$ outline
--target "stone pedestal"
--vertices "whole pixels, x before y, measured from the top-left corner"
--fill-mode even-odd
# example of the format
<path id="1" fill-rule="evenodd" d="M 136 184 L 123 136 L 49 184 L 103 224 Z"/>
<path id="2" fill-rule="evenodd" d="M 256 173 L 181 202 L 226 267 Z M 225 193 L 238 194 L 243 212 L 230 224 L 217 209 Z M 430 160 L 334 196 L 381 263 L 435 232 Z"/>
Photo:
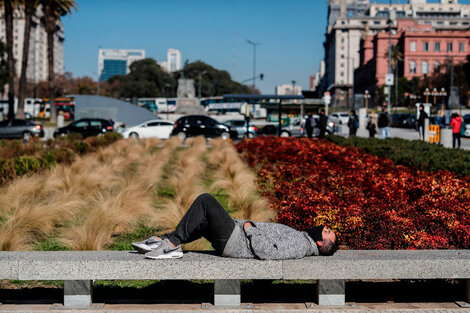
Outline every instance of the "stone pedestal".
<path id="1" fill-rule="evenodd" d="M 214 305 L 221 307 L 239 307 L 241 304 L 241 284 L 240 280 L 227 280 L 215 280 L 214 285 Z"/>
<path id="2" fill-rule="evenodd" d="M 345 305 L 345 280 L 319 280 L 317 283 L 317 297 L 318 305 L 323 306 L 341 306 Z"/>
<path id="3" fill-rule="evenodd" d="M 64 307 L 74 307 L 72 308 L 81 307 L 90 307 L 92 303 L 92 299 L 93 281 L 89 280 L 64 280 Z"/>

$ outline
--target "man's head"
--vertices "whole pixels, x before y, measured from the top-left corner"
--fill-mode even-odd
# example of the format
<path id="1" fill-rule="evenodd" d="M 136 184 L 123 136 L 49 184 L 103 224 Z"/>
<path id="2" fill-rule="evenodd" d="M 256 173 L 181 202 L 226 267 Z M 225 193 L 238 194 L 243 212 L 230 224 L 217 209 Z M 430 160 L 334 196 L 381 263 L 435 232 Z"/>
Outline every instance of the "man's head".
<path id="1" fill-rule="evenodd" d="M 424 110 L 424 105 L 421 104 L 419 108 L 420 110 Z"/>
<path id="2" fill-rule="evenodd" d="M 320 255 L 324 255 L 326 256 L 333 255 L 337 250 L 337 246 L 336 241 L 337 239 L 335 233 L 326 226 L 318 226 L 307 230 L 308 235 L 313 239 L 317 246 L 319 250 Z"/>
<path id="3" fill-rule="evenodd" d="M 321 115 L 325 115 L 325 109 L 321 109 L 320 113 Z"/>
<path id="4" fill-rule="evenodd" d="M 382 108 L 382 110 L 383 112 L 387 112 L 387 107 L 385 104 Z"/>

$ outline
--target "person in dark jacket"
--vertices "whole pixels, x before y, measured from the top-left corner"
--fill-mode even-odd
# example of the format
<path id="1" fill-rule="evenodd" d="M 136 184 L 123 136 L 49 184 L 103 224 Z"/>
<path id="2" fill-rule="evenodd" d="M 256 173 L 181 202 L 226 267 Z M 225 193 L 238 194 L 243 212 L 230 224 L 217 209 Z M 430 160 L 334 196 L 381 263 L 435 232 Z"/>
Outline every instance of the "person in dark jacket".
<path id="1" fill-rule="evenodd" d="M 279 259 L 293 259 L 316 255 L 332 255 L 336 250 L 336 234 L 325 226 L 319 226 L 309 229 L 304 233 L 282 224 L 258 222 L 242 220 L 233 220 L 214 197 L 207 193 L 201 195 L 195 200 L 174 231 L 161 237 L 154 236 L 143 241 L 131 243 L 133 247 L 140 253 L 145 253 L 146 258 L 156 259 L 181 258 L 183 253 L 180 245 L 203 237 L 209 240 L 218 255 L 235 258 L 253 258 L 274 260 Z"/>
<path id="2" fill-rule="evenodd" d="M 356 110 L 351 110 L 351 114 L 348 121 L 349 132 L 349 136 L 355 136 L 358 128 L 359 128 L 359 119 L 355 111 Z"/>
<path id="3" fill-rule="evenodd" d="M 418 125 L 419 136 L 420 140 L 425 140 L 425 120 L 429 118 L 428 114 L 426 113 L 424 109 L 424 105 L 420 105 L 419 110 L 419 114 L 417 123 Z"/>
<path id="4" fill-rule="evenodd" d="M 323 109 L 320 111 L 319 122 L 319 138 L 324 138 L 325 136 L 328 123 L 328 118 L 325 113 L 325 109 Z"/>
<path id="5" fill-rule="evenodd" d="M 315 121 L 313 117 L 311 112 L 308 112 L 307 115 L 307 117 L 305 121 L 305 129 L 307 133 L 308 138 L 310 139 L 312 138 Z"/>
<path id="6" fill-rule="evenodd" d="M 391 119 L 387 111 L 387 107 L 385 104 L 382 108 L 382 112 L 379 114 L 378 121 L 377 123 L 382 135 L 382 139 L 390 138 L 390 131 Z"/>

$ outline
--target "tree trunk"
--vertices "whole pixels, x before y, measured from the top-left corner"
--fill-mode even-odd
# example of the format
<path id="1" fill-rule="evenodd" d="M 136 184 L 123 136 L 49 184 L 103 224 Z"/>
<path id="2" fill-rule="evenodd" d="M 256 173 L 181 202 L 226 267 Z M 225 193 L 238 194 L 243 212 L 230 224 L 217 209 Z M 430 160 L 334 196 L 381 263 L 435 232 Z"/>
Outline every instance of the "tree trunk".
<path id="1" fill-rule="evenodd" d="M 6 44 L 8 60 L 8 69 L 9 73 L 8 82 L 8 106 L 9 104 L 8 118 L 10 121 L 13 120 L 15 112 L 14 111 L 15 86 L 14 85 L 15 69 L 13 53 L 13 8 L 12 1 L 4 1 L 5 16 L 6 32 Z"/>
<path id="2" fill-rule="evenodd" d="M 55 96 L 54 73 L 54 36 L 56 29 L 56 24 L 57 20 L 54 15 L 49 4 L 45 4 L 45 13 L 46 27 L 48 48 L 48 85 L 49 91 L 50 115 L 50 120 L 52 123 L 56 123 L 56 115 Z"/>
<path id="3" fill-rule="evenodd" d="M 34 1 L 25 1 L 25 20 L 24 39 L 22 60 L 21 69 L 21 74 L 19 83 L 18 100 L 18 109 L 15 117 L 22 119 L 25 117 L 24 110 L 24 104 L 26 88 L 26 79 L 28 62 L 30 42 L 30 37 L 32 18 L 34 11 Z"/>

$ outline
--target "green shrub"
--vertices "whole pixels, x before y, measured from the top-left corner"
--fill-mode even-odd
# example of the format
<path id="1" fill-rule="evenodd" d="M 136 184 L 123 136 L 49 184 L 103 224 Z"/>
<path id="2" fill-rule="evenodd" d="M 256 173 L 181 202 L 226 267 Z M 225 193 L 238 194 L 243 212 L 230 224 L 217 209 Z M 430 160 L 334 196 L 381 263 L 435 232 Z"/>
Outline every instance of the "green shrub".
<path id="1" fill-rule="evenodd" d="M 74 147 L 75 151 L 76 151 L 81 155 L 87 153 L 90 147 L 89 146 L 86 142 L 82 141 L 77 141 L 75 142 L 74 143 Z"/>
<path id="2" fill-rule="evenodd" d="M 365 152 L 374 155 L 391 159 L 397 164 L 414 167 L 421 170 L 435 172 L 433 171 L 445 170 L 453 172 L 460 176 L 470 176 L 470 151 L 459 150 L 451 149 L 417 140 L 412 141 L 398 138 L 387 139 L 385 140 L 374 138 L 351 137 L 347 138 L 339 136 L 328 136 L 328 140 L 340 146 L 351 146 L 359 148 Z"/>
<path id="3" fill-rule="evenodd" d="M 39 160 L 37 158 L 28 156 L 23 156 L 13 159 L 13 160 L 16 173 L 17 176 L 21 176 L 28 173 L 33 173 L 38 172 L 41 168 L 41 164 Z"/>

